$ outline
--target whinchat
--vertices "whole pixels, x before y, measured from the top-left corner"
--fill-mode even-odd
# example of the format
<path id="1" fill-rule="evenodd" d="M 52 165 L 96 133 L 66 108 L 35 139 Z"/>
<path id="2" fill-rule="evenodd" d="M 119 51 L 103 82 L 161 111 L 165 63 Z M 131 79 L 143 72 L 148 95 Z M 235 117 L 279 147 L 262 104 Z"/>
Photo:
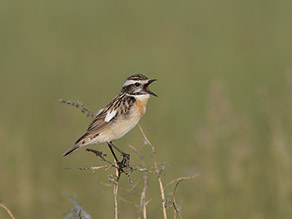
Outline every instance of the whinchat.
<path id="1" fill-rule="evenodd" d="M 107 143 L 111 150 L 117 162 L 117 158 L 113 152 L 112 146 L 124 155 L 125 153 L 120 150 L 112 144 L 112 141 L 122 138 L 125 135 L 136 126 L 139 121 L 146 111 L 146 106 L 151 94 L 152 95 L 157 96 L 156 94 L 149 90 L 149 85 L 153 82 L 157 80 L 155 79 L 150 80 L 145 76 L 141 74 L 136 74 L 127 78 L 123 85 L 120 93 L 107 105 L 103 109 L 99 110 L 94 119 L 89 126 L 85 134 L 80 137 L 75 143 L 73 147 L 64 153 L 63 156 L 66 156 L 73 152 L 81 147 L 92 144 Z"/>

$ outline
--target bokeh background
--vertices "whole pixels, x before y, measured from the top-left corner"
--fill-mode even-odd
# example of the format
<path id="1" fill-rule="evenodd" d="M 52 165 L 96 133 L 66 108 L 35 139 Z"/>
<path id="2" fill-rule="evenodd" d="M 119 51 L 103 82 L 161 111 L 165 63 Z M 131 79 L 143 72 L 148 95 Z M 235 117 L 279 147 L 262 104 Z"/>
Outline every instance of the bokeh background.
<path id="1" fill-rule="evenodd" d="M 159 97 L 150 99 L 146 115 L 140 122 L 146 134 L 156 149 L 158 162 L 165 168 L 162 177 L 164 185 L 177 177 L 199 174 L 197 178 L 183 182 L 177 190 L 176 200 L 184 218 L 249 218 L 253 219 L 274 218 L 290 218 L 292 214 L 292 175 L 291 146 L 292 116 L 292 2 L 288 0 L 211 0 L 149 1 L 49 0 L 14 1 L 0 0 L 0 111 L 0 198 L 18 218 L 62 218 L 72 206 L 65 194 L 75 196 L 84 209 L 94 218 L 113 218 L 112 188 L 108 182 L 108 175 L 113 174 L 113 170 L 89 171 L 65 170 L 69 167 L 89 167 L 95 165 L 104 165 L 101 161 L 82 149 L 66 158 L 60 157 L 86 129 L 91 120 L 72 107 L 57 102 L 59 98 L 78 100 L 95 112 L 106 104 L 118 93 L 126 77 L 135 73 L 143 73 L 159 80 L 150 87 Z M 138 210 L 134 204 L 139 204 L 139 192 L 143 186 L 142 173 L 134 172 L 133 177 L 134 190 L 125 176 L 121 180 L 121 187 L 119 213 L 120 218 L 137 218 Z M 142 152 L 150 169 L 151 163 L 151 152 L 137 127 L 131 133 L 115 144 L 133 154 L 127 145 L 133 145 Z M 158 183 L 154 175 L 150 175 L 147 198 L 152 200 L 147 208 L 148 218 L 162 218 Z M 92 146 L 108 154 L 108 148 L 104 145 Z M 171 198 L 173 185 L 166 188 L 167 197 Z M 1 207 L 0 218 L 9 218 Z M 133 155 L 133 166 L 139 165 L 139 160 Z M 173 209 L 167 208 L 168 216 L 172 217 Z"/>

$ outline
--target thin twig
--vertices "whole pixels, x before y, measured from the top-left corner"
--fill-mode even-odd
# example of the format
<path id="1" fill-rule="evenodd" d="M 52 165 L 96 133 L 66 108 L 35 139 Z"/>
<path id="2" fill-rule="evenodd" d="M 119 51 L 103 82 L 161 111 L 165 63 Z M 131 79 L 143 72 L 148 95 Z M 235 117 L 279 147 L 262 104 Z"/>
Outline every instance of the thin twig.
<path id="1" fill-rule="evenodd" d="M 114 164 L 105 158 L 106 154 L 104 154 L 100 151 L 95 150 L 93 149 L 87 148 L 86 151 L 94 153 L 96 156 L 100 157 L 103 161 L 108 163 L 113 166 L 116 166 Z"/>
<path id="2" fill-rule="evenodd" d="M 118 219 L 118 190 L 119 184 L 118 186 L 120 174 L 120 170 L 117 163 L 115 159 L 114 158 L 114 163 L 111 162 L 107 160 L 102 152 L 92 149 L 86 149 L 86 151 L 94 153 L 95 155 L 99 157 L 104 161 L 110 164 L 111 167 L 114 166 L 116 171 L 116 179 L 109 180 L 113 183 L 113 187 L 114 205 L 114 213 L 115 219 Z M 109 167 L 109 165 L 105 165 L 108 167 Z"/>
<path id="3" fill-rule="evenodd" d="M 151 202 L 155 199 L 154 198 L 150 198 L 149 200 L 145 202 L 146 207 L 150 202 Z"/>
<path id="4" fill-rule="evenodd" d="M 116 173 L 117 181 L 116 179 L 113 183 L 113 188 L 114 204 L 114 215 L 115 219 L 118 219 L 118 197 L 119 181 L 119 177 L 120 175 L 119 170 L 118 168 L 114 168 L 116 169 Z M 116 160 L 114 160 L 115 166 L 117 166 L 117 164 Z"/>
<path id="5" fill-rule="evenodd" d="M 82 219 L 81 213 L 83 212 L 81 210 L 77 211 L 75 209 L 76 214 L 78 215 L 78 219 Z"/>
<path id="6" fill-rule="evenodd" d="M 89 109 L 84 106 L 84 104 L 83 104 L 78 101 L 76 102 L 68 100 L 64 100 L 60 98 L 59 101 L 60 103 L 64 103 L 69 105 L 72 106 L 73 106 L 81 110 L 82 113 L 86 113 L 85 112 L 87 113 L 87 117 L 92 117 L 92 118 L 94 117 L 94 113 L 89 110 Z"/>
<path id="7" fill-rule="evenodd" d="M 112 167 L 112 165 L 106 165 L 102 166 L 98 166 L 86 167 L 78 167 L 66 168 L 64 169 L 71 170 L 94 170 L 92 171 L 96 170 L 100 170 L 99 169 Z"/>
<path id="8" fill-rule="evenodd" d="M 196 174 L 191 176 L 181 177 L 177 178 L 168 183 L 164 186 L 164 189 L 168 186 L 174 183 L 175 182 L 182 180 L 194 179 L 195 178 L 200 175 L 198 174 Z"/>
<path id="9" fill-rule="evenodd" d="M 135 203 L 123 198 L 122 198 L 120 195 L 119 200 L 128 204 L 130 204 L 135 207 L 138 208 L 140 207 Z"/>
<path id="10" fill-rule="evenodd" d="M 126 189 L 127 193 L 127 195 L 134 194 L 136 194 L 137 189 L 138 191 L 137 186 L 139 185 L 139 181 L 138 181 L 133 185 L 132 183 L 130 189 Z"/>
<path id="11" fill-rule="evenodd" d="M 141 193 L 140 202 L 140 204 L 138 218 L 139 219 L 141 218 L 141 214 L 143 211 L 143 218 L 146 219 L 147 217 L 146 212 L 146 192 L 148 184 L 148 173 L 146 172 L 144 172 L 143 176 L 144 182 L 143 189 Z M 142 165 L 144 169 L 146 169 L 146 165 L 144 159 L 142 155 L 134 146 L 130 145 L 129 146 L 139 157 L 141 161 L 141 165 Z"/>
<path id="12" fill-rule="evenodd" d="M 159 171 L 156 159 L 155 149 L 154 147 L 146 136 L 140 124 L 139 123 L 139 128 L 144 138 L 148 144 L 149 145 L 150 145 L 152 151 L 153 159 L 155 170 L 155 172 L 157 176 L 160 188 L 162 201 L 162 206 L 164 219 L 167 219 L 166 209 L 164 205 L 163 200 L 165 200 L 165 197 L 164 190 L 161 178 L 160 171 Z"/>
<path id="13" fill-rule="evenodd" d="M 146 193 L 148 182 L 148 174 L 146 173 L 145 172 L 143 177 L 144 181 L 144 184 L 143 189 L 141 195 L 140 206 L 140 210 L 142 206 L 143 212 L 143 218 L 145 219 L 147 218 L 146 213 L 147 212 L 146 209 Z"/>
<path id="14" fill-rule="evenodd" d="M 145 172 L 149 173 L 153 173 L 153 171 L 145 168 L 134 167 L 136 168 L 133 168 L 133 171 Z"/>
<path id="15" fill-rule="evenodd" d="M 12 213 L 8 207 L 1 201 L 0 202 L 0 206 L 5 209 L 9 216 L 13 219 L 15 219 L 14 215 Z"/>
<path id="16" fill-rule="evenodd" d="M 198 176 L 200 174 L 196 174 L 192 176 L 182 177 L 180 177 L 173 180 L 167 184 L 165 185 L 164 189 L 168 186 L 176 182 L 176 184 L 174 188 L 173 194 L 173 198 L 172 200 L 168 199 L 165 200 L 166 203 L 170 203 L 173 206 L 174 210 L 174 219 L 176 219 L 177 214 L 178 215 L 179 219 L 182 219 L 182 217 L 177 206 L 175 198 L 176 191 L 178 186 L 181 182 L 185 180 L 192 179 Z"/>
<path id="17" fill-rule="evenodd" d="M 175 199 L 176 190 L 180 182 L 181 182 L 185 179 L 181 179 L 178 181 L 177 182 L 174 189 L 173 196 L 173 201 L 174 215 L 174 219 L 176 219 L 176 213 L 180 219 L 182 219 L 182 217 L 177 207 Z"/>

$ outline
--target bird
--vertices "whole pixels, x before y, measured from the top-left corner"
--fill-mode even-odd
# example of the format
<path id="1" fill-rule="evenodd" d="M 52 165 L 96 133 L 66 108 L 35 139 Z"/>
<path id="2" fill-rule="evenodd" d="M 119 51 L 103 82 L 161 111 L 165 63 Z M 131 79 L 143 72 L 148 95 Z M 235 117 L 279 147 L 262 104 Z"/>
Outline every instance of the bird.
<path id="1" fill-rule="evenodd" d="M 158 97 L 155 93 L 149 90 L 149 85 L 158 79 L 150 79 L 142 74 L 135 74 L 126 78 L 126 79 L 119 94 L 113 98 L 111 102 L 97 112 L 96 116 L 90 124 L 86 132 L 75 142 L 74 146 L 65 152 L 62 156 L 67 156 L 81 147 L 93 144 L 107 143 L 116 161 L 118 162 L 116 155 L 114 153 L 113 148 L 120 152 L 123 156 L 128 155 L 115 146 L 112 142 L 121 138 L 134 128 L 145 113 L 147 103 L 151 95 Z"/>

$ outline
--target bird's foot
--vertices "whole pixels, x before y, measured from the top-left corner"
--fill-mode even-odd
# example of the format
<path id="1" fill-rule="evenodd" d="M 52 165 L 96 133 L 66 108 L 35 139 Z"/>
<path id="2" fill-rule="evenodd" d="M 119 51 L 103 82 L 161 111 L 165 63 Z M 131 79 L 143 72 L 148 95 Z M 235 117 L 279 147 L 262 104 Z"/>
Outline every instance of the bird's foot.
<path id="1" fill-rule="evenodd" d="M 122 153 L 123 158 L 121 162 L 117 162 L 118 167 L 119 175 L 121 175 L 121 173 L 126 173 L 124 174 L 129 175 L 133 170 L 133 169 L 130 165 L 130 154 L 124 153 Z"/>

